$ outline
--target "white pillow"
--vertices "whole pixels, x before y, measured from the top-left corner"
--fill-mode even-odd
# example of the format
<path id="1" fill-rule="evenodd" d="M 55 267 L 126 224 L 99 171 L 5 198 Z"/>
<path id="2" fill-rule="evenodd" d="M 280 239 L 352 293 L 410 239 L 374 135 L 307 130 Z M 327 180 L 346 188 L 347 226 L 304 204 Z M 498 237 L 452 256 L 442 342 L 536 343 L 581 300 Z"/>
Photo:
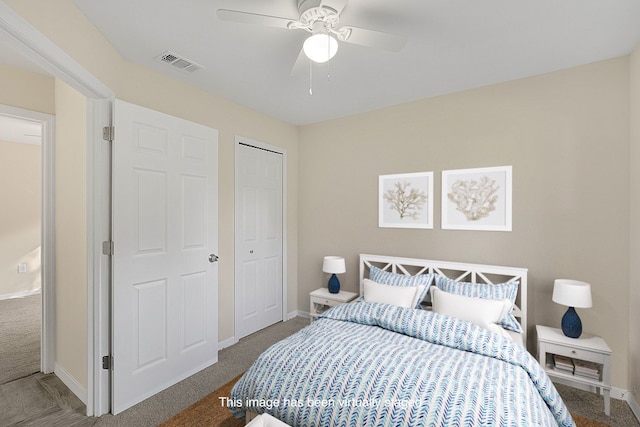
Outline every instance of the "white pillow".
<path id="1" fill-rule="evenodd" d="M 505 315 L 512 307 L 512 302 L 508 299 L 493 299 L 477 298 L 445 292 L 434 286 L 431 290 L 432 308 L 434 312 L 447 315 L 473 323 L 499 335 L 506 336 L 506 332 L 498 324 Z"/>
<path id="2" fill-rule="evenodd" d="M 288 425 L 274 417 L 266 413 L 262 413 L 264 414 L 259 415 L 250 422 L 251 423 L 246 424 L 246 427 L 288 427 Z"/>
<path id="3" fill-rule="evenodd" d="M 377 283 L 365 278 L 363 282 L 364 294 L 364 298 L 366 302 L 372 302 L 383 303 L 408 308 L 414 308 L 417 304 L 417 300 L 424 288 L 424 285 L 414 286 L 396 286 Z"/>

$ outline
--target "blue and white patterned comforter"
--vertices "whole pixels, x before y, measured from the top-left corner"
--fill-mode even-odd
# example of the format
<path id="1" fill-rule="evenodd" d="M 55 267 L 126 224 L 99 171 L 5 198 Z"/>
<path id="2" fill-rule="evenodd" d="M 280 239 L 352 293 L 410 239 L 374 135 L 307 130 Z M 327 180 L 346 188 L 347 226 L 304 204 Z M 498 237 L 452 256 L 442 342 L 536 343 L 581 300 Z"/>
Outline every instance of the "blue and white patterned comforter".
<path id="1" fill-rule="evenodd" d="M 424 310 L 406 309 L 383 304 L 358 302 L 334 307 L 309 326 L 273 346 L 263 353 L 233 388 L 228 405 L 236 417 L 242 417 L 245 410 L 261 413 L 266 412 L 293 426 L 549 426 L 576 426 L 552 383 L 534 358 L 523 348 L 506 339 L 467 322 Z"/>

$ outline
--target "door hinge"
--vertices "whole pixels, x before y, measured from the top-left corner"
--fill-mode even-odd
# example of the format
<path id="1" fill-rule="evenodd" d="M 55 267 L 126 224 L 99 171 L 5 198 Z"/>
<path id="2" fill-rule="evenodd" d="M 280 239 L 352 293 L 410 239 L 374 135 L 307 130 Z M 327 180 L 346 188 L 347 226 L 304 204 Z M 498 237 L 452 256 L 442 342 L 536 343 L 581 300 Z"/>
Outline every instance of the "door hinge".
<path id="1" fill-rule="evenodd" d="M 114 255 L 114 242 L 110 240 L 108 241 L 103 241 L 102 244 L 102 251 L 103 255 L 110 256 Z"/>
<path id="2" fill-rule="evenodd" d="M 115 128 L 112 126 L 106 126 L 108 127 L 103 127 L 103 140 L 108 141 L 112 141 L 114 140 L 115 132 Z"/>
<path id="3" fill-rule="evenodd" d="M 113 363 L 112 356 L 108 355 L 102 357 L 102 368 L 106 370 L 108 370 L 112 369 L 113 365 Z"/>

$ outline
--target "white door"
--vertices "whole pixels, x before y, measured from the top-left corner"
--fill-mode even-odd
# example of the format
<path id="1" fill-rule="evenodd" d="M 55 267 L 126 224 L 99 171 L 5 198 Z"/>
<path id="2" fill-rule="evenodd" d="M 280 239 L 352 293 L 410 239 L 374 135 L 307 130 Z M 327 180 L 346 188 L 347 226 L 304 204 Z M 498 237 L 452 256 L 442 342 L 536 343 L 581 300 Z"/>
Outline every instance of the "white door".
<path id="1" fill-rule="evenodd" d="M 236 150 L 236 216 L 235 305 L 236 339 L 241 338 L 275 323 L 283 320 L 282 302 L 283 284 L 283 209 L 282 205 L 283 189 L 283 154 L 239 143 Z"/>
<path id="2" fill-rule="evenodd" d="M 208 258 L 218 250 L 217 211 L 217 130 L 124 102 L 116 100 L 114 111 L 115 136 L 113 146 L 113 238 L 114 244 L 112 328 L 113 375 L 112 380 L 112 413 L 118 413 L 216 362 L 217 358 L 218 266 Z"/>

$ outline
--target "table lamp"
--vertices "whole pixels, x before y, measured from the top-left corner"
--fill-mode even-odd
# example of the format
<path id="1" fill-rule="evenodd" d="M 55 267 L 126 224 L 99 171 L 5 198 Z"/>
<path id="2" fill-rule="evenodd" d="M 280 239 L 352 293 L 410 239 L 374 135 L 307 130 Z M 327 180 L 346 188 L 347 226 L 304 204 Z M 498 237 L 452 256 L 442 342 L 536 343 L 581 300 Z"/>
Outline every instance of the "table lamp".
<path id="1" fill-rule="evenodd" d="M 336 256 L 325 256 L 323 262 L 323 272 L 332 274 L 328 284 L 328 289 L 330 293 L 339 293 L 340 289 L 340 283 L 336 275 L 336 274 L 345 273 L 346 271 L 344 258 Z"/>
<path id="2" fill-rule="evenodd" d="M 587 308 L 592 307 L 592 302 L 590 284 L 576 280 L 564 279 L 556 279 L 554 282 L 552 301 L 569 307 L 562 319 L 562 331 L 567 337 L 578 338 L 582 332 L 582 322 L 574 308 Z"/>

